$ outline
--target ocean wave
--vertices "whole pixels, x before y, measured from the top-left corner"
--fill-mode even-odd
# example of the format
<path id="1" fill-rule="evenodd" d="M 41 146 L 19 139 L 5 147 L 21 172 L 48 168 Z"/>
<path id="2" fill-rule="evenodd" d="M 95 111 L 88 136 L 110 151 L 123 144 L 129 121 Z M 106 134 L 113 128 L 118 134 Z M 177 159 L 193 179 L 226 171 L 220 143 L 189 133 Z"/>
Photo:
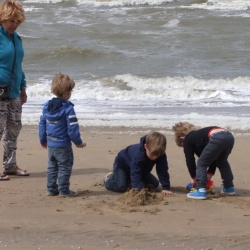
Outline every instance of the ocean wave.
<path id="1" fill-rule="evenodd" d="M 50 49 L 46 51 L 34 52 L 35 53 L 29 55 L 29 58 L 33 60 L 41 60 L 60 59 L 58 60 L 67 58 L 68 61 L 75 61 L 79 59 L 88 58 L 97 58 L 107 55 L 104 53 L 96 50 L 90 49 L 79 48 L 75 48 L 67 46 L 63 46 L 54 49 Z M 119 54 L 118 52 L 114 52 L 108 55 L 112 57 L 112 54 Z M 34 37 L 31 39 L 35 39 Z"/>
<path id="2" fill-rule="evenodd" d="M 24 7 L 24 9 L 26 13 L 29 12 L 36 12 L 42 10 L 42 8 L 33 7 L 29 6 L 31 7 Z"/>
<path id="3" fill-rule="evenodd" d="M 181 6 L 182 8 L 197 9 L 218 10 L 231 10 L 236 11 L 245 10 L 249 9 L 250 5 L 250 1 L 248 0 L 208 0 L 207 2 L 203 3 L 196 3 L 186 6 Z"/>
<path id="4" fill-rule="evenodd" d="M 43 39 L 47 40 L 49 38 L 45 36 L 40 36 L 26 35 L 20 32 L 19 33 L 19 34 L 23 41 L 24 40 L 26 39 L 27 41 L 28 39 L 35 40 L 39 40 Z"/>
<path id="5" fill-rule="evenodd" d="M 165 24 L 161 26 L 167 28 L 173 28 L 177 27 L 180 22 L 181 21 L 177 19 L 173 19 L 169 21 Z"/>
<path id="6" fill-rule="evenodd" d="M 175 2 L 177 0 L 75 0 L 77 1 L 71 0 L 67 1 L 67 0 L 24 0 L 23 2 L 26 4 L 34 3 L 45 4 L 54 4 L 68 2 L 75 2 L 79 5 L 83 5 L 104 6 L 126 6 L 147 5 L 159 5 L 167 3 Z M 219 10 L 245 10 L 249 9 L 250 5 L 249 0 L 206 0 L 202 1 L 196 0 L 198 1 L 187 1 L 185 5 L 180 5 L 180 8 L 198 9 Z M 32 7 L 28 7 L 24 10 L 29 11 L 33 11 L 38 9 Z"/>
<path id="7" fill-rule="evenodd" d="M 89 4 L 97 6 L 128 6 L 145 5 L 156 5 L 173 2 L 176 0 L 77 0 L 78 4 L 81 5 L 85 4 Z"/>
<path id="8" fill-rule="evenodd" d="M 230 130 L 237 130 L 243 132 L 243 133 L 250 130 L 250 116 L 249 112 L 240 115 L 242 110 L 239 108 L 232 112 L 218 108 L 204 108 L 199 110 L 187 108 L 178 108 L 174 107 L 172 108 L 164 107 L 159 110 L 159 107 L 147 108 L 143 108 L 139 105 L 133 107 L 128 109 L 126 106 L 112 105 L 103 105 L 103 103 L 93 102 L 87 102 L 83 103 L 73 99 L 73 101 L 79 124 L 84 127 L 96 126 L 105 127 L 129 127 L 134 128 L 138 127 L 149 128 L 160 128 L 170 130 L 175 123 L 182 121 L 188 121 L 202 127 L 216 125 L 221 126 Z M 41 116 L 42 108 L 42 104 L 36 105 L 30 101 L 23 106 L 22 123 L 28 125 L 37 125 Z"/>
<path id="9" fill-rule="evenodd" d="M 53 3 L 51 4 L 66 2 L 72 2 L 72 0 L 66 1 L 68 0 L 25 0 L 22 2 L 27 3 L 35 3 L 44 4 Z"/>
<path id="10" fill-rule="evenodd" d="M 175 0 L 76 0 L 76 2 L 80 5 L 85 5 L 104 6 L 128 6 L 133 5 L 131 6 L 142 5 L 155 5 L 173 2 L 177 1 Z M 53 4 L 67 2 L 75 2 L 72 0 L 68 0 L 70 1 L 64 0 L 24 0 L 23 2 L 28 4 L 32 3 L 47 4 Z"/>
<path id="11" fill-rule="evenodd" d="M 70 100 L 74 103 L 79 123 L 81 126 L 122 127 L 135 127 L 171 129 L 173 124 L 180 121 L 188 121 L 199 126 L 217 125 L 222 126 L 231 130 L 236 130 L 244 132 L 250 130 L 250 113 L 249 109 L 250 103 L 250 77 L 239 77 L 231 80 L 227 79 L 217 79 L 205 80 L 189 77 L 144 78 L 127 74 L 107 78 L 87 80 L 78 80 L 74 89 Z M 38 124 L 42 109 L 43 103 L 52 98 L 53 94 L 50 91 L 51 79 L 42 78 L 38 81 L 28 82 L 27 94 L 28 96 L 28 101 L 23 107 L 23 124 L 33 125 Z"/>
<path id="12" fill-rule="evenodd" d="M 76 86 L 72 94 L 72 98 L 79 101 L 82 100 L 111 101 L 124 102 L 135 102 L 135 103 L 143 101 L 144 105 L 167 106 L 194 106 L 198 107 L 213 106 L 222 106 L 226 107 L 241 106 L 250 106 L 250 84 L 249 86 L 250 77 L 239 77 L 235 79 L 213 79 L 209 80 L 199 79 L 192 77 L 178 77 L 152 78 L 144 78 L 128 74 L 100 79 L 84 80 L 80 80 L 76 82 Z M 44 81 L 41 83 L 34 83 L 28 86 L 27 92 L 31 99 L 46 99 L 51 97 L 51 93 L 48 92 L 50 80 Z"/>
<path id="13" fill-rule="evenodd" d="M 77 0 L 75 1 L 80 5 L 86 5 L 105 6 L 115 6 L 138 5 L 155 5 L 167 3 L 171 2 L 175 2 L 177 0 Z M 27 4 L 33 3 L 46 4 L 53 4 L 67 2 L 75 2 L 74 0 L 29 0 L 24 0 L 23 2 Z"/>

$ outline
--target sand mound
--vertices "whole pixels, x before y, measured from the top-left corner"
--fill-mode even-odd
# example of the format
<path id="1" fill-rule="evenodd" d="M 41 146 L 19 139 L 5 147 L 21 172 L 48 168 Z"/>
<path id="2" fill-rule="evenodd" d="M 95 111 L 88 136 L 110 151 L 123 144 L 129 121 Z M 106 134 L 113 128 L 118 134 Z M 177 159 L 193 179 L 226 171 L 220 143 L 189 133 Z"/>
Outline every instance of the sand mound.
<path id="1" fill-rule="evenodd" d="M 133 206 L 142 206 L 146 205 L 159 204 L 163 199 L 163 198 L 154 193 L 150 193 L 148 189 L 145 188 L 140 191 L 139 191 L 136 189 L 132 189 L 122 195 L 118 198 L 117 202 L 122 205 Z"/>

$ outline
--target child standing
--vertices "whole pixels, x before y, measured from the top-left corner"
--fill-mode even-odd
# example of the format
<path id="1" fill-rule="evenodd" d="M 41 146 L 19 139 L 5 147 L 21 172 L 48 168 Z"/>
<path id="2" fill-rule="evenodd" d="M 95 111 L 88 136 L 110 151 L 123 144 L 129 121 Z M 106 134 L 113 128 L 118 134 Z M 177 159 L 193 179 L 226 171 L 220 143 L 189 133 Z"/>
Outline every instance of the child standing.
<path id="1" fill-rule="evenodd" d="M 199 129 L 192 124 L 187 122 L 181 122 L 173 125 L 173 130 L 175 133 L 175 139 L 176 143 L 179 147 L 183 147 L 188 170 L 192 179 L 192 183 L 197 185 L 197 189 L 193 192 L 190 192 L 187 196 L 188 198 L 199 199 L 206 199 L 206 186 L 207 180 L 210 180 L 215 171 L 215 167 L 217 166 L 221 174 L 223 185 L 221 192 L 230 195 L 234 195 L 235 191 L 233 183 L 233 176 L 230 165 L 228 161 L 228 157 L 232 150 L 234 145 L 234 138 L 231 133 L 223 128 L 216 126 L 212 126 Z M 199 157 L 196 165 L 195 155 Z M 213 169 L 210 172 L 209 169 Z"/>
<path id="2" fill-rule="evenodd" d="M 165 195 L 169 195 L 173 193 L 170 190 L 170 183 L 169 178 L 167 157 L 165 152 L 166 150 L 166 137 L 162 134 L 158 132 L 153 132 L 141 138 L 140 143 L 129 146 L 119 152 L 115 159 L 113 167 L 113 172 L 107 174 L 104 178 L 104 184 L 107 189 L 116 192 L 126 192 L 131 183 L 133 189 L 134 188 L 140 190 L 142 189 L 144 185 L 150 185 L 155 188 L 159 188 L 159 181 L 151 172 L 155 164 L 156 166 L 156 171 L 163 189 L 162 192 Z"/>
<path id="3" fill-rule="evenodd" d="M 74 104 L 69 101 L 73 89 L 76 83 L 67 75 L 59 73 L 52 79 L 51 92 L 56 96 L 44 104 L 44 106 L 39 124 L 39 136 L 42 147 L 47 148 L 48 146 L 48 158 L 47 181 L 47 195 L 52 196 L 59 195 L 63 197 L 70 196 L 76 196 L 77 193 L 69 189 L 70 184 L 69 180 L 71 175 L 73 164 L 73 158 L 72 141 L 78 148 L 82 148 L 87 145 L 81 141 L 79 125 L 74 109 Z"/>

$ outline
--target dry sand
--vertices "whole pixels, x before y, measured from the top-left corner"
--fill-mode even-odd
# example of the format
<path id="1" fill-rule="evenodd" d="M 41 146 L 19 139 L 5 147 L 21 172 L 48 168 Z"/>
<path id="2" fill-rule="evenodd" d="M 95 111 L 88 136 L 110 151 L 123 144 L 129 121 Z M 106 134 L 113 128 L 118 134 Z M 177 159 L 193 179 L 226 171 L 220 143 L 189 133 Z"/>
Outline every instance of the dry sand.
<path id="1" fill-rule="evenodd" d="M 131 134 L 128 129 L 88 128 L 82 130 L 82 136 L 87 144 L 87 148 L 79 149 L 74 147 L 75 162 L 71 179 L 71 189 L 79 192 L 79 196 L 74 198 L 46 197 L 46 184 L 47 150 L 40 148 L 36 127 L 25 126 L 19 136 L 17 156 L 19 167 L 30 171 L 31 177 L 11 177 L 10 181 L 0 182 L 1 197 L 0 210 L 1 217 L 0 230 L 0 249 L 82 249 L 91 250 L 96 249 L 143 250 L 181 249 L 198 250 L 241 249 L 250 249 L 250 169 L 249 165 L 250 157 L 249 151 L 250 145 L 250 140 L 248 136 L 240 137 L 236 136 L 236 143 L 233 151 L 229 159 L 234 173 L 237 195 L 233 197 L 226 197 L 220 193 L 221 180 L 218 170 L 214 176 L 215 187 L 215 193 L 206 200 L 199 201 L 186 198 L 185 186 L 190 180 L 186 166 L 182 149 L 176 146 L 173 139 L 173 135 L 167 134 L 168 143 L 167 150 L 173 196 L 163 196 L 159 193 L 149 193 L 145 192 L 139 197 L 144 202 L 135 202 L 135 196 L 130 193 L 120 194 L 107 191 L 103 185 L 103 176 L 111 170 L 114 158 L 119 150 L 128 145 L 138 142 L 141 136 L 150 131 L 138 130 Z"/>

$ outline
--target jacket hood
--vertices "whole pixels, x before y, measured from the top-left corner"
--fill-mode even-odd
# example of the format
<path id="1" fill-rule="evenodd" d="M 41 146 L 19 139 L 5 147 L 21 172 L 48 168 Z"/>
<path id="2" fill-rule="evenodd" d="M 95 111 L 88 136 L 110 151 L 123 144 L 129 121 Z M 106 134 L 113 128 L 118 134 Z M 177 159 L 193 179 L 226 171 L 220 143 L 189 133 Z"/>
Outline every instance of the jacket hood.
<path id="1" fill-rule="evenodd" d="M 146 136 L 143 136 L 140 140 L 140 150 L 143 152 L 145 152 L 145 148 L 144 145 L 146 141 Z"/>
<path id="2" fill-rule="evenodd" d="M 47 111 L 53 113 L 53 112 L 57 112 L 63 105 L 63 101 L 64 101 L 63 99 L 55 98 L 51 99 L 53 100 L 48 101 Z"/>
<path id="3" fill-rule="evenodd" d="M 70 101 L 58 98 L 52 98 L 52 99 L 48 101 L 45 105 L 45 114 L 47 119 L 53 119 L 51 120 L 57 119 L 63 116 L 63 114 L 66 108 L 71 105 L 74 106 Z"/>

